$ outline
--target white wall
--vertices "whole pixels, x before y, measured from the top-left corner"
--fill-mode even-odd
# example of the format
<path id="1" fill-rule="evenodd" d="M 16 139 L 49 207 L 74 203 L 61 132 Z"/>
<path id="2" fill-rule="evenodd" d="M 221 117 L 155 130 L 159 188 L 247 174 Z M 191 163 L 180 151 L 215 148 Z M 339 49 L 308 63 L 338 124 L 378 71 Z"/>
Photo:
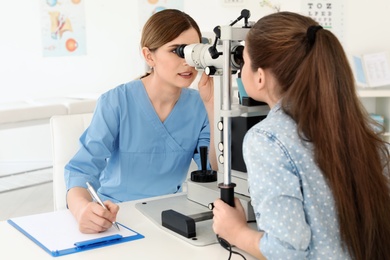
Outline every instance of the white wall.
<path id="1" fill-rule="evenodd" d="M 41 24 L 41 12 L 40 7 L 41 1 L 35 0 L 23 0 L 19 1 L 5 1 L 0 8 L 0 25 L 2 29 L 0 33 L 0 52 L 1 56 L 0 65 L 1 70 L 0 85 L 2 89 L 7 89 L 6 93 L 1 95 L 0 100 L 9 99 L 13 100 L 23 97 L 50 96 L 82 92 L 98 92 L 128 80 L 141 72 L 141 66 L 136 62 L 131 62 L 139 59 L 137 44 L 135 40 L 138 34 L 138 22 L 136 11 L 131 5 L 133 1 L 118 0 L 106 1 L 94 0 L 86 1 L 86 31 L 87 55 L 75 57 L 42 57 Z"/>
<path id="2" fill-rule="evenodd" d="M 140 27 L 138 13 L 138 1 L 120 0 L 85 0 L 87 55 L 70 57 L 42 57 L 41 20 L 41 0 L 2 1 L 0 1 L 0 85 L 2 92 L 0 96 L 0 102 L 7 100 L 15 100 L 27 97 L 51 96 L 90 92 L 102 92 L 119 84 L 130 80 L 142 74 L 144 68 L 139 50 Z M 390 46 L 390 35 L 387 30 L 390 23 L 390 0 L 372 0 L 368 2 L 363 0 L 345 0 L 345 47 L 352 52 L 369 52 L 389 50 Z M 217 25 L 225 25 L 238 16 L 244 7 L 252 11 L 251 20 L 257 20 L 261 16 L 272 11 L 270 8 L 260 7 L 260 0 L 244 0 L 246 6 L 227 7 L 222 4 L 222 0 L 184 0 L 184 10 L 197 20 L 202 31 L 211 31 Z M 283 10 L 300 11 L 301 5 L 301 0 L 269 0 L 273 3 L 280 4 Z"/>
<path id="3" fill-rule="evenodd" d="M 41 0 L 27 0 L 11 1 L 0 0 L 0 102 L 35 97 L 55 96 L 91 92 L 102 92 L 128 81 L 143 73 L 144 67 L 139 51 L 140 31 L 138 1 L 122 0 L 85 0 L 87 55 L 70 57 L 42 57 L 41 18 Z M 345 0 L 344 17 L 345 28 L 343 42 L 348 53 L 390 51 L 390 0 Z M 47 162 L 51 161 L 48 125 L 29 128 L 0 131 L 0 162 L 25 161 L 38 161 Z M 225 25 L 237 18 L 243 8 L 249 9 L 252 15 L 250 20 L 256 21 L 263 15 L 273 11 L 269 8 L 260 8 L 260 0 L 245 0 L 245 6 L 228 7 L 221 4 L 223 0 L 184 0 L 184 12 L 189 13 L 199 24 L 202 31 L 211 32 L 216 25 Z M 281 10 L 300 12 L 302 2 L 298 0 L 270 0 L 271 3 L 281 4 Z"/>

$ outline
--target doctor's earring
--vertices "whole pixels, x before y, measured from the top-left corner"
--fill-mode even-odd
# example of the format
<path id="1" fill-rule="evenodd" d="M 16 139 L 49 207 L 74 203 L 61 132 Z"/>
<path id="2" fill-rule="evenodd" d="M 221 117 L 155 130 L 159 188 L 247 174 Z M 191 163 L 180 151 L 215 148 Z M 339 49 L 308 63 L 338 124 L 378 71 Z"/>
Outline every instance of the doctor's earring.
<path id="1" fill-rule="evenodd" d="M 148 70 L 148 74 L 149 73 L 153 72 L 154 68 L 153 66 L 150 66 Z"/>

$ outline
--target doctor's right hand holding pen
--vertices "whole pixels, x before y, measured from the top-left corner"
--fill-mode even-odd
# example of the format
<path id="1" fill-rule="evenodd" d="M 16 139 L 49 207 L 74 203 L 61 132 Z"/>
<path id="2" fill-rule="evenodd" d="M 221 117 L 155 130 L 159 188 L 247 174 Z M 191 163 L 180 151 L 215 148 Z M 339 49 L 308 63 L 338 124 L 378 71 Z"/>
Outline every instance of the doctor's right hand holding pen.
<path id="1" fill-rule="evenodd" d="M 100 204 L 95 202 L 86 188 L 76 187 L 72 189 L 72 193 L 68 195 L 68 199 L 72 200 L 71 196 L 75 196 L 74 204 L 71 204 L 69 209 L 73 212 L 79 226 L 79 230 L 83 233 L 99 233 L 107 230 L 113 226 L 113 223 L 116 223 L 117 214 L 119 210 L 119 206 L 111 201 L 107 200 L 103 202 L 107 209 L 103 208 Z"/>

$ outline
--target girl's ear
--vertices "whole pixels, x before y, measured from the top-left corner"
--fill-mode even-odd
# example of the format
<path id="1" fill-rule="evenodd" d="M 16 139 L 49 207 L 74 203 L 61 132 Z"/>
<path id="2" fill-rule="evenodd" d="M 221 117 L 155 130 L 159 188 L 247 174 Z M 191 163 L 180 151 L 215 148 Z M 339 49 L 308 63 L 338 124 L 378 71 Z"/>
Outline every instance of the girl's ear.
<path id="1" fill-rule="evenodd" d="M 256 80 L 255 85 L 256 83 L 256 88 L 258 91 L 263 89 L 265 86 L 265 79 L 266 81 L 265 76 L 266 78 L 264 70 L 262 68 L 258 68 L 256 72 Z"/>
<path id="2" fill-rule="evenodd" d="M 154 61 L 152 53 L 149 49 L 150 48 L 144 47 L 142 47 L 142 54 L 145 60 L 149 67 L 154 67 Z"/>

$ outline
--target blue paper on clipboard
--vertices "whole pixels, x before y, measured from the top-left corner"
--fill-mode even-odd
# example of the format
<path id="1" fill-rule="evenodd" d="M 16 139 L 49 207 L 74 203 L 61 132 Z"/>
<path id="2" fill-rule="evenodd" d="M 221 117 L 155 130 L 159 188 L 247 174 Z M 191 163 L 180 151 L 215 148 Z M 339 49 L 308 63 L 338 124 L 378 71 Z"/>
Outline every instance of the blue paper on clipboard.
<path id="1" fill-rule="evenodd" d="M 96 234 L 83 234 L 78 229 L 78 225 L 76 221 L 69 210 L 58 211 L 13 218 L 6 221 L 13 226 L 51 255 L 55 257 L 84 251 L 105 246 L 131 241 L 144 238 L 144 236 L 129 228 L 119 223 L 120 229 L 119 231 L 113 227 L 104 232 Z"/>

